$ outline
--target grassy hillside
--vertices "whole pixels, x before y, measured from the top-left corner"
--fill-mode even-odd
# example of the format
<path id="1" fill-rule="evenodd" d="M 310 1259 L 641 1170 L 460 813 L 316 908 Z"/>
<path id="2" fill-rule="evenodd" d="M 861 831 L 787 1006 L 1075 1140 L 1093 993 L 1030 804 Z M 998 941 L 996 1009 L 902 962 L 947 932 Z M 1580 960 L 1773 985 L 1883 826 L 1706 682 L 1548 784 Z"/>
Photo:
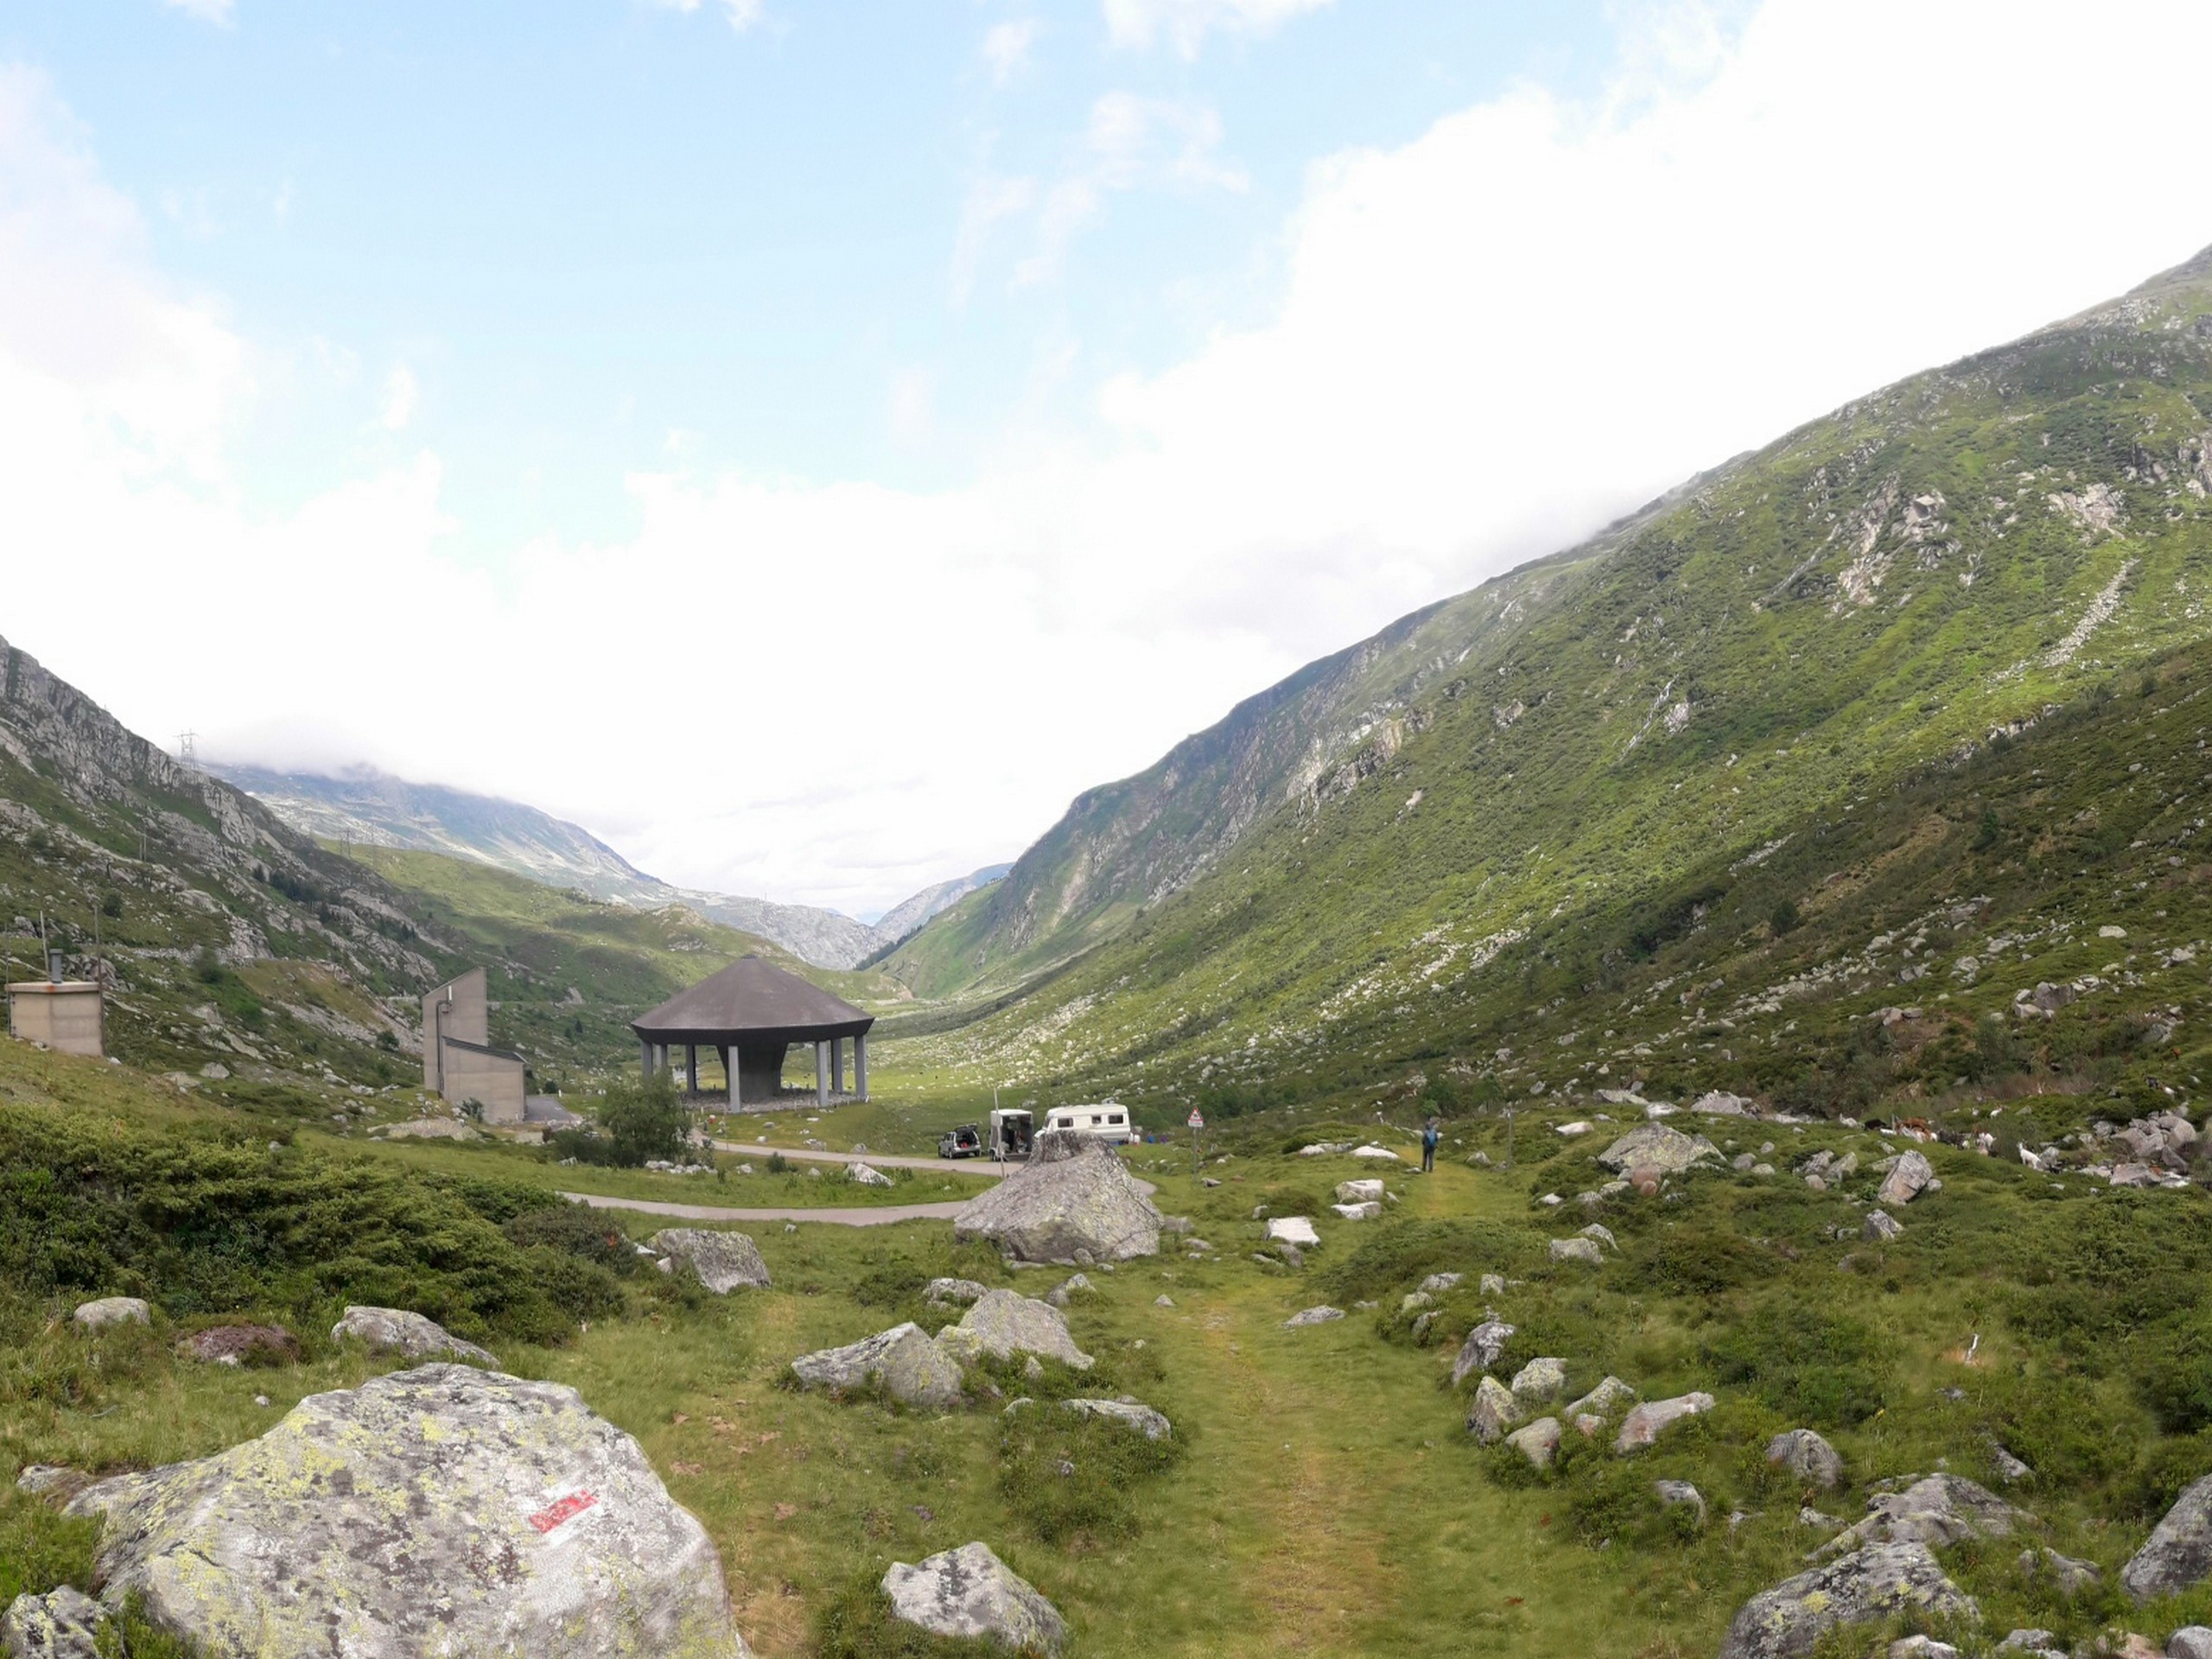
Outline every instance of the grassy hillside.
<path id="1" fill-rule="evenodd" d="M 901 985 L 878 972 L 837 972 L 812 967 L 770 941 L 710 921 L 680 906 L 647 911 L 553 887 L 474 861 L 424 851 L 356 846 L 354 856 L 407 896 L 413 908 L 474 962 L 487 967 L 498 1039 L 518 1047 L 541 1072 L 550 1077 L 634 1064 L 636 1047 L 626 1022 L 684 988 L 747 954 L 755 954 L 863 1007 L 896 1007 L 908 998 Z"/>
<path id="2" fill-rule="evenodd" d="M 1965 996 L 1948 963 L 1980 950 L 1975 1008 L 2040 977 L 2107 962 L 2081 934 L 2107 920 L 2167 944 L 2184 936 L 2180 911 L 2161 922 L 2140 826 L 2187 788 L 2196 731 L 2176 701 L 2194 694 L 2212 556 L 2212 259 L 2202 259 L 2121 302 L 1862 400 L 1741 461 L 1556 573 L 1546 589 L 1452 652 L 1429 644 L 1389 742 L 1372 736 L 1254 825 L 1190 886 L 1131 907 L 1121 928 L 986 1017 L 948 1031 L 915 1023 L 906 1063 L 944 1079 L 1119 1091 L 1173 1113 L 1192 1099 L 1224 1110 L 1357 1084 L 1502 1090 L 1673 1066 L 1685 1083 L 1742 1079 L 1797 1102 L 1825 1087 L 1826 1035 L 1872 1002 Z M 1903 944 L 1926 929 L 1913 961 L 1944 950 L 1942 984 L 1902 992 Z M 2177 652 L 2171 690 L 2139 696 L 2144 671 Z M 1989 941 L 2031 931 L 2038 963 Z M 1699 1009 L 1744 1033 L 1694 1035 Z M 1986 839 L 1983 788 L 2005 795 Z M 972 908 L 920 935 L 975 924 Z"/>

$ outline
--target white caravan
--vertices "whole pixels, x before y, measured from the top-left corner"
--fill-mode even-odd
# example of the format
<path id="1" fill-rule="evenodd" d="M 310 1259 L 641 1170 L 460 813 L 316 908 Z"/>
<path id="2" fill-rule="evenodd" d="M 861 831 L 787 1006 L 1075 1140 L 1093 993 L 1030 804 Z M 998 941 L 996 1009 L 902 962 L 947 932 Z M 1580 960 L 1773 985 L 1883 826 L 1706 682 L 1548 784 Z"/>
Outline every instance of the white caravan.
<path id="1" fill-rule="evenodd" d="M 1128 1109 L 1118 1103 L 1058 1106 L 1048 1110 L 1045 1128 L 1049 1131 L 1073 1131 L 1118 1144 L 1133 1143 L 1136 1136 Z"/>

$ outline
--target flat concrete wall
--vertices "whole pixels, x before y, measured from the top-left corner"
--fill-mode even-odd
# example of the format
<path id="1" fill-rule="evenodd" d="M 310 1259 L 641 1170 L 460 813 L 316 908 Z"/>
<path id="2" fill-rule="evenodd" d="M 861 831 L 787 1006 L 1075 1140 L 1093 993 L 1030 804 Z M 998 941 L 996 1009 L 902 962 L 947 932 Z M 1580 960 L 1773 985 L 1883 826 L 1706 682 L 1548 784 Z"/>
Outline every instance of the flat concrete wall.
<path id="1" fill-rule="evenodd" d="M 455 1108 L 472 1098 L 483 1105 L 483 1122 L 488 1124 L 518 1123 L 524 1120 L 526 1096 L 524 1066 L 521 1061 L 507 1055 L 483 1052 L 448 1041 L 442 1046 L 443 1097 Z"/>
<path id="2" fill-rule="evenodd" d="M 486 971 L 480 968 L 461 975 L 423 997 L 423 1088 L 452 1099 L 460 1099 L 445 1088 L 442 1071 L 442 1038 L 483 1046 L 490 1045 Z"/>
<path id="3" fill-rule="evenodd" d="M 99 986 L 90 982 L 29 982 L 8 987 L 10 1033 L 20 1040 L 40 1042 L 60 1052 L 105 1058 L 104 1001 Z"/>

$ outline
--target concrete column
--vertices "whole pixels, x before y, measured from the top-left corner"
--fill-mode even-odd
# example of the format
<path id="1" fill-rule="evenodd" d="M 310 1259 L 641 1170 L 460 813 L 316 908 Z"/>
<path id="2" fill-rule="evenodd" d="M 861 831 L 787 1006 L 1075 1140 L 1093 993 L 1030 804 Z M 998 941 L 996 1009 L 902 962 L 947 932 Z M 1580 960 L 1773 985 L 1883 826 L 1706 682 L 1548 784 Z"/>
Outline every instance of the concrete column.
<path id="1" fill-rule="evenodd" d="M 830 1097 L 829 1072 L 829 1055 L 830 1045 L 818 1041 L 815 1044 L 816 1058 L 817 1107 L 827 1108 Z"/>
<path id="2" fill-rule="evenodd" d="M 737 1071 L 738 1059 L 736 1047 L 733 1046 L 717 1046 L 717 1050 L 725 1071 L 728 1090 L 729 1108 L 733 1112 L 738 1109 L 741 1103 L 741 1091 Z"/>
<path id="3" fill-rule="evenodd" d="M 854 1040 L 855 1080 L 855 1093 L 863 1103 L 869 1100 L 868 1066 L 867 1036 L 865 1033 L 856 1035 Z"/>
<path id="4" fill-rule="evenodd" d="M 695 1095 L 699 1091 L 698 1047 L 696 1044 L 686 1044 L 686 1093 Z"/>
<path id="5" fill-rule="evenodd" d="M 641 1063 L 641 1077 L 649 1080 L 653 1071 L 653 1045 L 648 1040 L 640 1039 Z"/>
<path id="6" fill-rule="evenodd" d="M 842 1039 L 833 1038 L 830 1042 L 831 1091 L 834 1096 L 842 1096 L 845 1091 L 844 1043 Z"/>

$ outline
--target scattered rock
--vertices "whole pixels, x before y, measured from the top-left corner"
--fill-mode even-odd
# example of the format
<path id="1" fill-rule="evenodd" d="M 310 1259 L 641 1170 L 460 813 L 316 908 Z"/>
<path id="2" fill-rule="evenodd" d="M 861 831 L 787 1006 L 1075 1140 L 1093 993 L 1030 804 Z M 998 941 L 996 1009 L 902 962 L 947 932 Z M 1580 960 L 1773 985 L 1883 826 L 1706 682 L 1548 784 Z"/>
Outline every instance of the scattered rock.
<path id="1" fill-rule="evenodd" d="M 1154 1306 L 1173 1310 L 1177 1305 L 1170 1296 L 1164 1293 L 1154 1299 Z"/>
<path id="2" fill-rule="evenodd" d="M 1662 1504 L 1667 1507 L 1687 1505 L 1694 1507 L 1699 1524 L 1702 1526 L 1707 1516 L 1707 1504 L 1702 1496 L 1693 1484 L 1681 1480 L 1662 1479 L 1655 1482 L 1655 1490 Z"/>
<path id="3" fill-rule="evenodd" d="M 893 1178 L 863 1162 L 855 1162 L 848 1166 L 848 1178 L 852 1183 L 867 1186 L 887 1188 L 893 1185 Z"/>
<path id="4" fill-rule="evenodd" d="M 2031 1656 L 2036 1659 L 2047 1653 L 2056 1655 L 2057 1659 L 2066 1659 L 2059 1638 L 2055 1633 L 2041 1629 L 2022 1628 L 2011 1630 L 1998 1644 L 1999 1652 L 2014 1651 Z"/>
<path id="5" fill-rule="evenodd" d="M 1555 1401 L 1564 1391 L 1566 1378 L 1564 1362 L 1557 1357 L 1545 1357 L 1532 1359 L 1516 1374 L 1510 1384 L 1510 1391 L 1516 1401 L 1525 1402 Z"/>
<path id="6" fill-rule="evenodd" d="M 1571 1419 L 1578 1421 L 1586 1416 L 1606 1418 L 1634 1403 L 1637 1396 L 1635 1389 L 1616 1376 L 1608 1375 L 1597 1387 L 1567 1408 Z"/>
<path id="7" fill-rule="evenodd" d="M 1423 1280 L 1418 1287 L 1423 1293 L 1441 1294 L 1454 1288 L 1464 1281 L 1465 1274 L 1454 1272 L 1432 1274 Z"/>
<path id="8" fill-rule="evenodd" d="M 358 1340 L 374 1351 L 396 1353 L 410 1359 L 461 1358 L 497 1369 L 498 1360 L 489 1351 L 454 1337 L 427 1317 L 405 1310 L 349 1305 L 331 1332 L 333 1341 Z"/>
<path id="9" fill-rule="evenodd" d="M 1341 1310 L 1325 1304 L 1306 1309 L 1293 1316 L 1283 1323 L 1286 1328 L 1295 1328 L 1317 1325 L 1343 1319 L 1345 1313 Z"/>
<path id="10" fill-rule="evenodd" d="M 1349 1179 L 1338 1184 L 1333 1193 L 1338 1204 L 1354 1205 L 1371 1202 L 1379 1203 L 1385 1195 L 1385 1182 L 1378 1178 Z"/>
<path id="11" fill-rule="evenodd" d="M 1469 1332 L 1454 1363 L 1451 1378 L 1455 1388 L 1471 1372 L 1488 1370 L 1496 1365 L 1507 1343 L 1516 1332 L 1516 1326 L 1494 1319 L 1486 1320 Z"/>
<path id="12" fill-rule="evenodd" d="M 1796 1576 L 1751 1599 L 1735 1616 L 1719 1651 L 1719 1659 L 1796 1659 L 1810 1652 L 1822 1632 L 1834 1628 L 1876 1621 L 1903 1611 L 1972 1615 L 1975 1605 L 1952 1583 L 1925 1545 L 1905 1543 L 1867 1548 Z"/>
<path id="13" fill-rule="evenodd" d="M 1593 1223 L 1581 1230 L 1580 1236 L 1584 1238 L 1618 1252 L 1619 1247 L 1614 1235 L 1601 1224 Z"/>
<path id="14" fill-rule="evenodd" d="M 148 1325 L 149 1319 L 149 1307 L 145 1300 L 135 1297 L 117 1296 L 90 1300 L 77 1306 L 73 1316 L 75 1324 L 86 1330 L 98 1330 L 120 1324 Z"/>
<path id="15" fill-rule="evenodd" d="M 1496 1445 L 1522 1414 L 1521 1406 L 1510 1391 L 1487 1374 L 1478 1382 L 1465 1423 L 1481 1444 Z"/>
<path id="16" fill-rule="evenodd" d="M 1840 1528 L 1843 1524 L 1840 1518 L 1828 1516 L 1808 1506 L 1802 1506 L 1796 1517 L 1798 1525 L 1825 1530 L 1832 1530 Z"/>
<path id="17" fill-rule="evenodd" d="M 979 1282 L 963 1279 L 941 1277 L 931 1280 L 925 1289 L 925 1300 L 932 1303 L 960 1305 L 972 1304 L 984 1294 L 988 1287 Z"/>
<path id="18" fill-rule="evenodd" d="M 266 1433 L 213 1457 L 102 1482 L 82 1493 L 68 1512 L 106 1518 L 97 1568 L 107 1594 L 143 1596 L 150 1621 L 213 1654 L 528 1653 L 534 1659 L 590 1659 L 616 1652 L 734 1659 L 750 1653 L 733 1624 L 721 1563 L 703 1527 L 671 1499 L 638 1445 L 565 1387 L 440 1363 L 391 1374 L 350 1390 L 309 1395 Z"/>
<path id="19" fill-rule="evenodd" d="M 99 1659 L 99 1636 L 109 1618 L 104 1607 L 73 1587 L 66 1585 L 43 1594 L 18 1595 L 0 1617 L 0 1651 L 12 1659 Z"/>
<path id="20" fill-rule="evenodd" d="M 179 1353 L 198 1362 L 238 1366 L 252 1357 L 281 1361 L 296 1361 L 301 1357 L 297 1341 L 289 1332 L 280 1326 L 248 1324 L 217 1325 L 191 1334 L 178 1344 Z"/>
<path id="21" fill-rule="evenodd" d="M 804 1355 L 791 1361 L 791 1369 L 803 1383 L 842 1393 L 855 1393 L 878 1380 L 890 1398 L 907 1405 L 944 1408 L 961 1404 L 963 1396 L 961 1368 L 918 1325 L 909 1322 L 852 1344 Z"/>
<path id="22" fill-rule="evenodd" d="M 1592 1239 L 1578 1236 L 1572 1238 L 1550 1240 L 1548 1249 L 1549 1260 L 1555 1262 L 1577 1262 L 1592 1265 L 1602 1264 L 1603 1257 L 1598 1243 Z"/>
<path id="23" fill-rule="evenodd" d="M 1090 1417 L 1118 1422 L 1142 1433 L 1148 1440 L 1156 1441 L 1169 1439 L 1173 1433 L 1169 1420 L 1162 1414 L 1132 1399 L 1096 1399 L 1073 1398 L 1062 1401 L 1064 1408 Z"/>
<path id="24" fill-rule="evenodd" d="M 1004 1565 L 987 1545 L 979 1541 L 926 1558 L 917 1566 L 894 1561 L 881 1583 L 896 1618 L 940 1637 L 988 1639 L 1014 1650 L 1057 1653 L 1064 1646 L 1068 1630 L 1060 1614 L 1046 1599 Z"/>
<path id="25" fill-rule="evenodd" d="M 1074 1294 L 1080 1291 L 1088 1291 L 1094 1288 L 1085 1274 L 1078 1272 L 1048 1293 L 1046 1298 L 1046 1302 L 1054 1308 L 1065 1309 Z"/>
<path id="26" fill-rule="evenodd" d="M 1867 1215 L 1861 1226 L 1861 1236 L 1870 1242 L 1891 1242 L 1902 1236 L 1904 1230 L 1901 1224 L 1884 1211 L 1875 1209 Z"/>
<path id="27" fill-rule="evenodd" d="M 27 1494 L 41 1497 L 53 1503 L 65 1503 L 93 1482 L 93 1477 L 81 1471 L 64 1465 L 29 1465 L 21 1470 L 16 1483 L 16 1489 Z"/>
<path id="28" fill-rule="evenodd" d="M 2123 1586 L 2139 1603 L 2183 1592 L 2212 1576 L 2212 1476 L 2206 1476 L 2190 1485 L 2158 1523 L 2141 1549 L 2124 1566 L 2120 1576 Z"/>
<path id="29" fill-rule="evenodd" d="M 1481 1274 L 1478 1283 L 1478 1287 L 1482 1294 L 1488 1296 L 1503 1295 L 1509 1287 L 1509 1281 L 1502 1275 L 1493 1273 Z"/>
<path id="30" fill-rule="evenodd" d="M 1349 1155 L 1357 1158 L 1377 1161 L 1402 1162 L 1399 1154 L 1392 1150 L 1371 1144 L 1354 1147 Z"/>
<path id="31" fill-rule="evenodd" d="M 673 1229 L 658 1231 L 648 1241 L 653 1249 L 670 1258 L 689 1263 L 702 1287 L 720 1296 L 737 1288 L 768 1288 L 771 1285 L 770 1274 L 753 1240 L 742 1233 L 709 1230 Z"/>
<path id="32" fill-rule="evenodd" d="M 1303 1249 L 1319 1246 L 1320 1241 L 1311 1219 L 1304 1217 L 1274 1217 L 1267 1222 L 1266 1236 L 1268 1241 Z"/>
<path id="33" fill-rule="evenodd" d="M 1883 1205 L 1901 1206 L 1910 1203 L 1924 1190 L 1934 1178 L 1932 1167 L 1924 1155 L 1916 1151 L 1908 1151 L 1900 1155 L 1884 1179 L 1877 1196 Z"/>
<path id="34" fill-rule="evenodd" d="M 1002 1361 L 1019 1352 L 1058 1360 L 1078 1370 L 1089 1370 L 1094 1360 L 1077 1348 L 1058 1309 L 1010 1290 L 994 1288 L 977 1300 L 958 1324 L 938 1332 L 938 1344 L 949 1357 L 965 1364 L 986 1353 Z"/>
<path id="35" fill-rule="evenodd" d="M 1338 1204 L 1332 1206 L 1335 1213 L 1346 1221 L 1362 1221 L 1379 1218 L 1382 1211 L 1382 1205 L 1375 1200 L 1355 1204 Z"/>
<path id="36" fill-rule="evenodd" d="M 2010 1452 L 2005 1447 L 1993 1442 L 1990 1448 L 1993 1465 L 1999 1478 L 2008 1484 L 2016 1484 L 2033 1478 L 2034 1471 L 2030 1466 Z"/>
<path id="37" fill-rule="evenodd" d="M 1650 1446 L 1661 1433 L 1679 1421 L 1712 1410 L 1714 1402 L 1713 1395 L 1699 1391 L 1666 1400 L 1643 1402 L 1632 1408 L 1624 1418 L 1615 1441 L 1615 1451 L 1623 1454 L 1632 1452 Z"/>
<path id="38" fill-rule="evenodd" d="M 1951 1474 L 1938 1474 L 1918 1480 L 1899 1492 L 1878 1493 L 1868 1501 L 1868 1516 L 1824 1548 L 1829 1550 L 1848 1550 L 1865 1545 L 1911 1542 L 1942 1548 L 1971 1537 L 2002 1537 L 2034 1519 L 1973 1481 Z"/>
<path id="39" fill-rule="evenodd" d="M 1924 1634 L 1917 1634 L 1892 1642 L 1886 1649 L 1886 1659 L 1961 1659 L 1961 1649 Z"/>
<path id="40" fill-rule="evenodd" d="M 1018 1261 L 1070 1262 L 1083 1250 L 1095 1262 L 1116 1262 L 1157 1254 L 1162 1218 L 1108 1144 L 1085 1135 L 1050 1129 L 1036 1135 L 1032 1158 L 1005 1180 L 967 1204 L 953 1219 L 956 1240 L 989 1239 Z"/>
<path id="41" fill-rule="evenodd" d="M 1649 1122 L 1634 1128 L 1599 1154 L 1598 1161 L 1616 1172 L 1643 1168 L 1665 1174 L 1680 1174 L 1705 1159 L 1719 1160 L 1719 1151 L 1701 1135 L 1688 1135 L 1661 1123 Z"/>
<path id="42" fill-rule="evenodd" d="M 2061 1594 L 2070 1597 L 2102 1581 L 2101 1569 L 2093 1562 L 2066 1556 L 2046 1547 L 2035 1547 L 2023 1552 L 2017 1563 L 2023 1573 L 2032 1578 L 2048 1577 Z"/>
<path id="43" fill-rule="evenodd" d="M 1751 1115 L 1755 1103 L 1749 1098 L 1725 1091 L 1714 1090 L 1700 1096 L 1691 1103 L 1689 1110 L 1707 1116 L 1743 1116 Z"/>
<path id="44" fill-rule="evenodd" d="M 1506 1443 L 1522 1453 L 1531 1465 L 1539 1469 L 1550 1466 L 1561 1439 L 1561 1428 L 1557 1418 L 1545 1416 L 1505 1435 Z"/>
<path id="45" fill-rule="evenodd" d="M 1783 1432 L 1771 1439 L 1766 1451 L 1767 1462 L 1784 1466 L 1801 1481 L 1823 1490 L 1832 1490 L 1840 1484 L 1843 1472 L 1842 1459 L 1831 1444 L 1814 1430 L 1800 1428 Z"/>
<path id="46" fill-rule="evenodd" d="M 2166 1659 L 2212 1659 L 2212 1627 L 2192 1625 L 2176 1630 L 2169 1637 L 2166 1650 Z"/>

